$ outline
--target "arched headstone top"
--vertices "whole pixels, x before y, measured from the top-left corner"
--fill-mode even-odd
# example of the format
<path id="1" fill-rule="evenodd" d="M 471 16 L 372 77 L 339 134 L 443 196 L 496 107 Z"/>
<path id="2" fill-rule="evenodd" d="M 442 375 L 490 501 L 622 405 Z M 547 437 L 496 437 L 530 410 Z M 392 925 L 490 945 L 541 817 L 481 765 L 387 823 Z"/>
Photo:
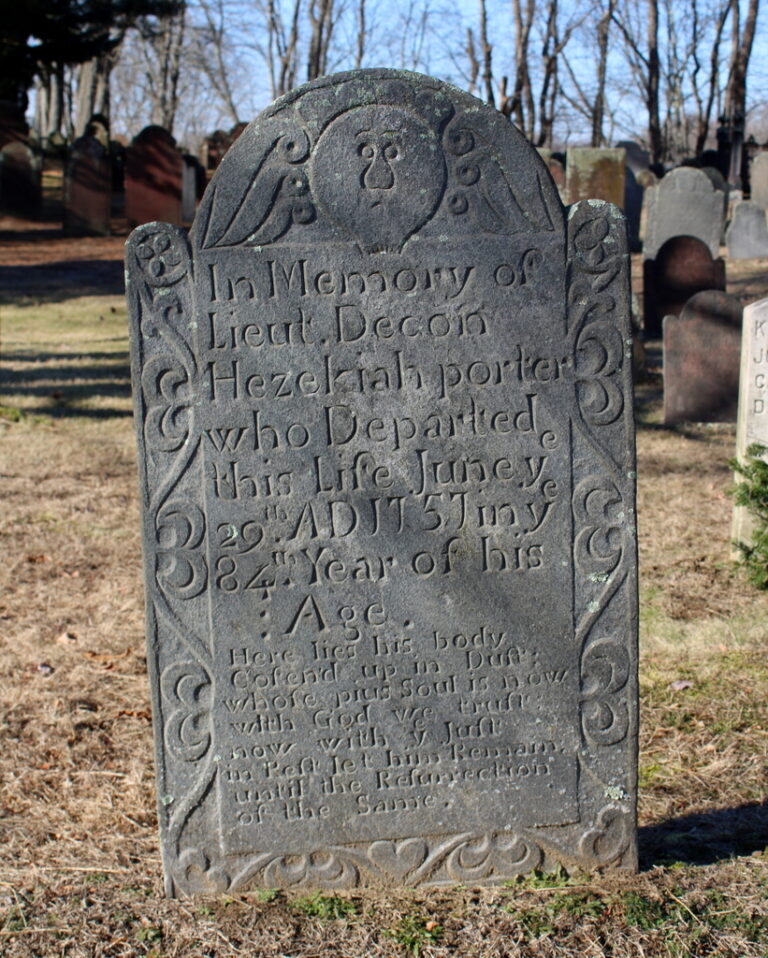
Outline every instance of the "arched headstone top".
<path id="1" fill-rule="evenodd" d="M 204 248 L 270 244 L 284 237 L 303 242 L 355 242 L 364 252 L 400 252 L 408 241 L 437 239 L 446 232 L 472 234 L 499 236 L 527 233 L 563 234 L 563 210 L 553 182 L 533 147 L 499 112 L 454 87 L 417 74 L 391 70 L 369 70 L 342 74 L 312 82 L 278 100 L 247 127 L 222 162 L 202 203 L 192 235 L 194 245 Z"/>

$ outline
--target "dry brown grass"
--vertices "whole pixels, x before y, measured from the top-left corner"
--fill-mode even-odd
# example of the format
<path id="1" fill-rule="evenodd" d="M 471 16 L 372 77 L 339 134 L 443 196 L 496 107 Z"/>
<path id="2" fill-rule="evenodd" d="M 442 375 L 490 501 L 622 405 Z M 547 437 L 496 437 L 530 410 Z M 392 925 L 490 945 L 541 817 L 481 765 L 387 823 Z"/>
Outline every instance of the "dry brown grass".
<path id="1" fill-rule="evenodd" d="M 483 958 L 514 956 L 723 956 L 763 958 L 768 954 L 768 781 L 768 597 L 751 591 L 729 561 L 731 427 L 664 429 L 658 425 L 658 380 L 652 375 L 641 388 L 642 425 L 639 431 L 642 643 L 641 875 L 622 878 L 557 876 L 498 889 L 453 888 L 426 892 L 396 891 L 314 899 L 253 894 L 188 902 L 163 899 L 154 803 L 149 704 L 144 658 L 137 497 L 127 364 L 125 309 L 119 298 L 104 296 L 37 303 L 28 289 L 23 305 L 2 308 L 5 390 L 0 421 L 0 467 L 3 493 L 0 622 L 0 824 L 4 853 L 0 867 L 0 956 L 21 956 L 249 956 L 307 958 L 454 954 Z"/>

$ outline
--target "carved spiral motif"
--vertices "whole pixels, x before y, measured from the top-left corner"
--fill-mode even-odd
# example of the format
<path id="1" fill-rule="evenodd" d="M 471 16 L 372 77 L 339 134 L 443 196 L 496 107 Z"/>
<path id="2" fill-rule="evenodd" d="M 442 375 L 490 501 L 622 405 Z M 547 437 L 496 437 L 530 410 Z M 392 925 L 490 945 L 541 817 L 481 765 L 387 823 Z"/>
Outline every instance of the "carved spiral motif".
<path id="1" fill-rule="evenodd" d="M 606 425 L 614 421 L 621 415 L 624 405 L 622 390 L 612 377 L 621 371 L 623 359 L 623 346 L 621 334 L 614 324 L 608 321 L 595 320 L 585 325 L 578 336 L 576 347 L 576 375 L 579 381 L 581 408 L 588 421 L 595 425 Z"/>
<path id="2" fill-rule="evenodd" d="M 201 550 L 205 529 L 205 519 L 201 510 L 190 501 L 171 501 L 165 503 L 158 512 L 155 522 L 158 547 L 156 551 L 156 578 L 163 592 L 179 599 L 190 599 L 200 594 L 206 585 L 208 572 L 206 561 Z"/>
<path id="3" fill-rule="evenodd" d="M 587 739 L 600 746 L 615 745 L 626 737 L 629 726 L 628 708 L 625 697 L 621 694 L 628 681 L 630 670 L 629 656 L 625 647 L 613 638 L 605 637 L 592 641 L 583 652 L 581 666 L 582 704 L 582 728 Z"/>
<path id="4" fill-rule="evenodd" d="M 539 866 L 543 857 L 542 852 L 538 845 L 515 834 L 494 833 L 469 840 L 457 848 L 448 856 L 447 869 L 451 878 L 461 882 L 483 880 L 495 874 L 506 877 L 524 873 Z"/>
<path id="5" fill-rule="evenodd" d="M 604 807 L 599 814 L 594 828 L 590 829 L 582 836 L 579 846 L 580 851 L 587 866 L 606 865 L 620 858 L 628 848 L 630 840 L 630 830 L 632 826 L 632 817 L 628 809 L 620 805 L 611 804 Z"/>
<path id="6" fill-rule="evenodd" d="M 573 504 L 578 530 L 574 545 L 575 560 L 578 568 L 587 575 L 607 575 L 615 569 L 621 558 L 623 545 L 625 516 L 622 508 L 623 500 L 614 482 L 608 476 L 589 476 L 580 482 L 574 491 Z"/>
<path id="7" fill-rule="evenodd" d="M 161 686 L 168 715 L 165 728 L 166 746 L 173 755 L 187 762 L 197 761 L 208 751 L 211 742 L 210 714 L 211 679 L 206 669 L 196 661 L 171 664 L 162 674 Z"/>
<path id="8" fill-rule="evenodd" d="M 358 870 L 352 862 L 332 851 L 318 851 L 305 855 L 285 856 L 273 859 L 265 868 L 263 874 L 265 884 L 269 887 L 277 887 L 288 888 L 306 884 L 329 888 L 343 888 L 353 886 L 360 880 Z"/>
<path id="9" fill-rule="evenodd" d="M 184 889 L 197 894 L 219 894 L 228 890 L 231 884 L 231 879 L 225 870 L 217 866 L 213 866 L 208 855 L 198 848 L 194 848 L 184 851 L 178 858 L 178 872 L 181 877 L 179 883 Z"/>
<path id="10" fill-rule="evenodd" d="M 172 452 L 180 448 L 185 442 L 189 433 L 188 411 L 192 401 L 191 390 L 191 377 L 189 371 L 169 354 L 155 356 L 147 361 L 142 372 L 142 385 L 147 408 L 144 427 L 149 450 Z"/>

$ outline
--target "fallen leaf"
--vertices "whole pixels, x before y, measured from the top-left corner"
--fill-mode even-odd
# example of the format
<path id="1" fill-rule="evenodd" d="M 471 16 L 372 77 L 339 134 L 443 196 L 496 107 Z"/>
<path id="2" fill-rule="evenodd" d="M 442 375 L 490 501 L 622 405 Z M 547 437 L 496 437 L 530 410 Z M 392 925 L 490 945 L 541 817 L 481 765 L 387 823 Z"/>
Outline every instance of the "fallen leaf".
<path id="1" fill-rule="evenodd" d="M 55 670 L 50 664 L 44 662 L 39 664 L 38 664 L 37 668 L 39 673 L 45 676 L 49 676 L 53 674 Z"/>
<path id="2" fill-rule="evenodd" d="M 63 644 L 69 644 L 77 641 L 79 636 L 75 633 L 70 631 L 63 631 L 56 639 L 56 641 Z"/>
<path id="3" fill-rule="evenodd" d="M 694 682 L 690 680 L 675 680 L 668 686 L 670 690 L 675 691 L 680 691 L 688 689 L 694 687 Z"/>
<path id="4" fill-rule="evenodd" d="M 27 555 L 27 562 L 34 564 L 44 563 L 52 561 L 50 556 L 43 554 L 34 554 L 30 555 Z"/>

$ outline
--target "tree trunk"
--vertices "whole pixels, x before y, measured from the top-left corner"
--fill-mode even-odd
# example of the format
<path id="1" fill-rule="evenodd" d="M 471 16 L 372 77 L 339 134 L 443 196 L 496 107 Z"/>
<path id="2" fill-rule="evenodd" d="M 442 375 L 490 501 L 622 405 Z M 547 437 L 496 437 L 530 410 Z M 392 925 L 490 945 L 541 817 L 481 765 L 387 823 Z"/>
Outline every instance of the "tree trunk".
<path id="1" fill-rule="evenodd" d="M 102 114 L 109 120 L 110 98 L 110 75 L 115 62 L 112 54 L 106 54 L 81 64 L 77 70 L 77 85 L 75 119 L 75 135 L 79 137 L 84 133 L 91 117 L 96 113 Z"/>
<path id="2" fill-rule="evenodd" d="M 159 30 L 154 44 L 156 53 L 158 69 L 153 96 L 151 115 L 151 122 L 163 127 L 172 133 L 178 105 L 178 85 L 181 62 L 182 47 L 185 25 L 185 5 L 176 15 L 161 18 Z"/>
<path id="3" fill-rule="evenodd" d="M 606 144 L 603 129 L 605 110 L 605 96 L 610 26 L 615 10 L 615 0 L 608 0 L 606 8 L 597 25 L 598 61 L 597 87 L 592 118 L 591 147 L 600 147 Z"/>
<path id="4" fill-rule="evenodd" d="M 508 108 L 517 125 L 526 136 L 532 139 L 535 120 L 535 109 L 532 92 L 528 58 L 529 41 L 535 7 L 535 0 L 526 0 L 525 12 L 522 7 L 522 0 L 513 0 L 513 9 L 515 24 L 515 84 Z"/>
<path id="5" fill-rule="evenodd" d="M 734 39 L 725 104 L 726 113 L 733 122 L 739 117 L 743 120 L 746 113 L 747 75 L 756 28 L 760 0 L 749 0 L 744 29 L 740 36 L 740 28 L 737 2 L 734 9 Z"/>
<path id="6" fill-rule="evenodd" d="M 647 40 L 648 52 L 647 56 L 646 105 L 648 113 L 648 128 L 652 163 L 661 163 L 664 156 L 664 146 L 660 121 L 659 108 L 659 87 L 660 65 L 658 45 L 658 0 L 647 0 L 648 9 Z"/>
<path id="7" fill-rule="evenodd" d="M 495 106 L 495 100 L 493 88 L 492 61 L 492 47 L 488 40 L 486 0 L 479 0 L 480 24 L 480 41 L 482 49 L 483 80 L 486 101 L 490 106 Z"/>

